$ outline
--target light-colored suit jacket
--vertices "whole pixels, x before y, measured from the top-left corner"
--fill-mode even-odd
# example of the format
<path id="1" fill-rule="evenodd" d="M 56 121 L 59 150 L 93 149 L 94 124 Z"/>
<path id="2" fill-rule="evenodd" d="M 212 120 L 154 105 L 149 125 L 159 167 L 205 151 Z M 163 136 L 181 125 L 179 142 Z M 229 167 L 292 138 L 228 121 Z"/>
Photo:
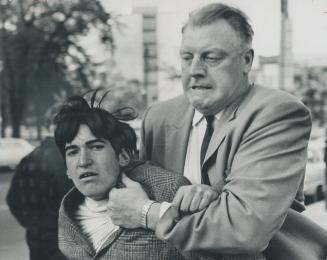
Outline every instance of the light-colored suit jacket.
<path id="1" fill-rule="evenodd" d="M 178 221 L 174 220 L 172 216 L 178 213 L 172 212 L 175 208 L 170 208 L 160 221 L 156 231 L 157 236 L 184 251 L 197 250 L 221 254 L 240 254 L 244 253 L 253 254 L 264 251 L 272 238 L 280 228 L 291 205 L 299 210 L 303 210 L 303 183 L 307 154 L 307 146 L 311 129 L 311 120 L 309 111 L 298 99 L 287 93 L 254 85 L 250 90 L 225 109 L 215 128 L 203 165 L 207 166 L 210 183 L 221 191 L 219 199 L 211 203 L 209 207 L 202 211 L 184 217 Z M 147 110 L 144 116 L 142 131 L 141 158 L 154 161 L 169 170 L 182 174 L 184 166 L 188 141 L 194 110 L 184 95 L 174 99 L 154 105 Z"/>

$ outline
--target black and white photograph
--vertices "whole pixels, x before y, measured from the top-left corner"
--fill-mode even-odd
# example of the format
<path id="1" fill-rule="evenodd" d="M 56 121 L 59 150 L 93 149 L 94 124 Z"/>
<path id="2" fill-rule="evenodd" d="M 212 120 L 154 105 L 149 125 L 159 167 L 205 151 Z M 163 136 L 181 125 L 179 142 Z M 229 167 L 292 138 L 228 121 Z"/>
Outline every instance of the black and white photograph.
<path id="1" fill-rule="evenodd" d="M 34 0 L 0 0 L 0 260 L 323 260 L 327 259 L 327 0 Z"/>

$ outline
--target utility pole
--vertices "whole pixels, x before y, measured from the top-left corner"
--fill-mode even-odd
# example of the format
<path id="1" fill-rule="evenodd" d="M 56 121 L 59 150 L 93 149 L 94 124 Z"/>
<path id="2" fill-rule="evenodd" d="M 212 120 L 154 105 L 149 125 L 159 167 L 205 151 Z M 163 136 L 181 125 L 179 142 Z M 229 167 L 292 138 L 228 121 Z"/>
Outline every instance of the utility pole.
<path id="1" fill-rule="evenodd" d="M 5 19 L 2 9 L 3 11 L 3 7 L 0 7 L 0 137 L 3 137 L 4 135 L 3 113 L 4 114 L 3 108 L 4 109 L 3 104 L 4 96 L 3 98 L 4 92 L 3 76 L 4 60 L 4 23 Z M 2 4 L 2 2 L 0 2 L 1 6 Z"/>
<path id="2" fill-rule="evenodd" d="M 325 195 L 324 193 L 325 197 L 325 208 L 327 211 L 327 132 L 325 132 L 325 145 L 324 154 L 325 170 Z"/>
<path id="3" fill-rule="evenodd" d="M 281 0 L 281 35 L 280 44 L 279 67 L 279 87 L 280 89 L 292 92 L 294 89 L 293 61 L 292 52 L 292 27 L 288 12 L 288 0 Z"/>

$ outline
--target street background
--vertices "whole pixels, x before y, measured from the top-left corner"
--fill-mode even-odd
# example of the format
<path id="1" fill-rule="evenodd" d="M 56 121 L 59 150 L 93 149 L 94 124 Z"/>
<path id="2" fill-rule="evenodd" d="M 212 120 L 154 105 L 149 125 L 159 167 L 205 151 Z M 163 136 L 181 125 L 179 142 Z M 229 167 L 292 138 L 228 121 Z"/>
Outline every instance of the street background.
<path id="1" fill-rule="evenodd" d="M 13 137 L 37 146 L 44 137 L 52 133 L 48 126 L 50 116 L 49 111 L 72 94 L 80 94 L 90 89 L 102 88 L 111 90 L 108 100 L 104 104 L 106 109 L 114 110 L 124 106 L 131 106 L 138 111 L 139 117 L 131 123 L 139 136 L 141 118 L 146 107 L 156 102 L 171 98 L 183 92 L 180 81 L 179 48 L 181 36 L 181 28 L 191 10 L 207 3 L 224 1 L 204 0 L 93 0 L 0 0 L 0 166 L 13 159 L 16 165 L 22 156 L 15 152 L 8 152 L 8 146 L 1 145 L 1 141 Z M 327 0 L 230 0 L 225 1 L 242 9 L 249 17 L 254 29 L 254 38 L 253 43 L 255 58 L 251 75 L 251 81 L 269 87 L 283 90 L 299 97 L 311 110 L 313 122 L 313 131 L 311 136 L 305 187 L 307 202 L 311 203 L 303 213 L 327 229 L 327 212 L 324 199 L 326 189 L 325 158 L 325 148 L 327 121 Z M 14 171 L 0 170 L 0 260 L 14 259 L 23 260 L 28 259 L 28 251 L 25 241 L 25 231 L 9 213 L 5 199 Z M 4 159 L 4 155 L 9 155 L 8 159 Z"/>
<path id="2" fill-rule="evenodd" d="M 0 173 L 0 260 L 8 260 L 12 259 L 21 260 L 28 260 L 28 249 L 25 240 L 25 233 L 24 229 L 20 226 L 10 213 L 7 205 L 5 199 L 10 183 L 13 173 L 12 171 L 2 170 Z"/>

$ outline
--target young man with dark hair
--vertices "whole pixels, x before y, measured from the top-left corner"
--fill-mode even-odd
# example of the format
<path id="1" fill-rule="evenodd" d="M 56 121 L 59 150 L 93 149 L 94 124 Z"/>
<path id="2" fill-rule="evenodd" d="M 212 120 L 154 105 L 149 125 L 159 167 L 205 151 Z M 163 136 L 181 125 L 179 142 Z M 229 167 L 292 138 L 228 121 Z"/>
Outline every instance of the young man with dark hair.
<path id="1" fill-rule="evenodd" d="M 185 177 L 164 170 L 148 162 L 133 161 L 132 157 L 136 150 L 136 136 L 133 129 L 127 124 L 120 121 L 133 118 L 133 114 L 129 113 L 112 114 L 98 106 L 94 106 L 92 101 L 90 106 L 83 97 L 75 96 L 68 99 L 55 118 L 56 127 L 55 134 L 55 140 L 65 160 L 68 177 L 73 180 L 75 187 L 63 199 L 59 215 L 59 246 L 64 255 L 69 259 L 103 259 L 118 260 L 131 259 L 135 260 L 180 259 L 192 259 L 191 255 L 185 258 L 173 247 L 157 239 L 153 231 L 147 229 L 151 225 L 148 214 L 150 208 L 154 205 L 154 201 L 172 201 L 174 195 L 178 188 L 189 183 Z M 129 216 L 132 223 L 136 221 L 140 222 L 142 228 L 129 230 L 120 227 L 112 222 L 117 216 L 113 214 L 108 206 L 108 195 L 111 190 L 125 185 L 131 185 L 138 189 L 142 186 L 145 192 L 139 200 L 147 202 L 139 210 L 139 214 Z M 141 202 L 135 200 L 136 206 Z"/>

